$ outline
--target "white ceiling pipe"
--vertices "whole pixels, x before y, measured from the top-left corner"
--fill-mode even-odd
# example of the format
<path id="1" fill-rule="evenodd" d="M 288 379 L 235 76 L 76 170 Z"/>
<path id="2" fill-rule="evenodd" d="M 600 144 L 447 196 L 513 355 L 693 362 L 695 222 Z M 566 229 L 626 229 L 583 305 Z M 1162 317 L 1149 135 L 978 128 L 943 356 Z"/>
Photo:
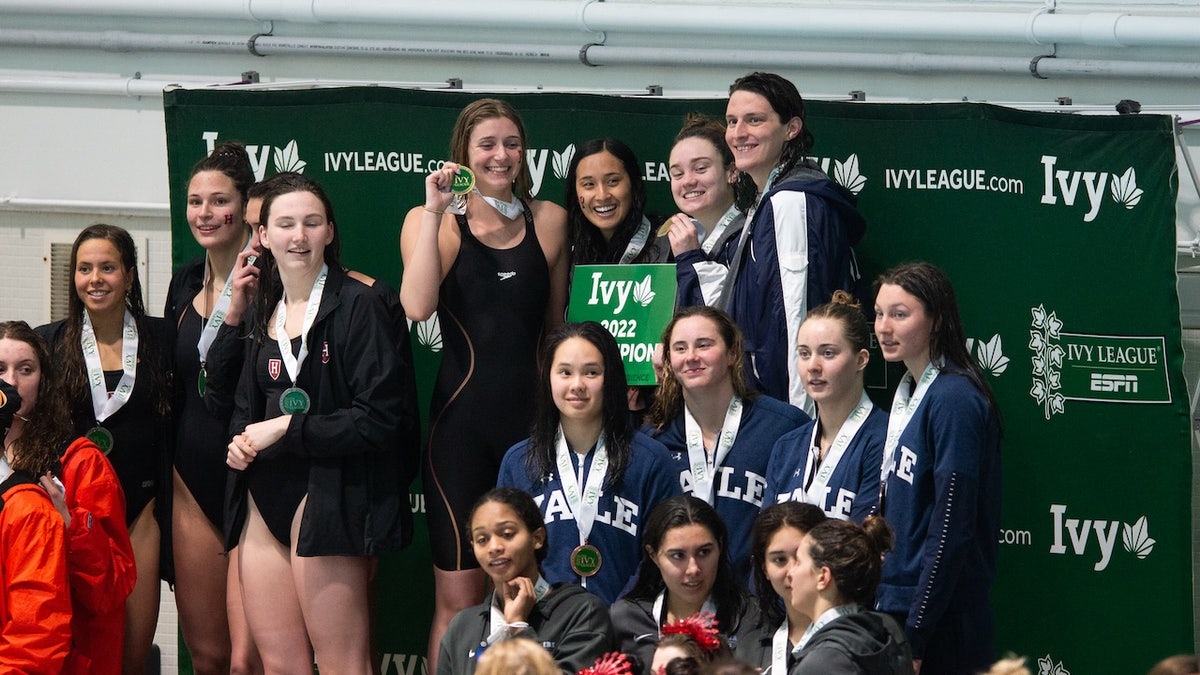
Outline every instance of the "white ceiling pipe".
<path id="1" fill-rule="evenodd" d="M 0 196 L 0 210 L 18 211 L 110 215 L 154 217 L 169 217 L 170 209 L 168 204 L 147 202 L 123 202 L 80 200 L 21 198 L 13 196 Z"/>
<path id="2" fill-rule="evenodd" d="M 399 24 L 411 26 L 448 26 L 694 35 L 716 35 L 735 38 L 767 37 L 920 40 L 953 40 L 1045 44 L 1081 44 L 1119 46 L 1200 47 L 1200 17 L 1182 8 L 1176 16 L 1142 15 L 1108 12 L 1072 12 L 1064 6 L 1051 15 L 1040 3 L 1022 11 L 977 11 L 962 4 L 933 9 L 898 10 L 893 7 L 844 6 L 839 8 L 786 6 L 654 4 L 581 0 L 578 4 L 559 0 L 457 0 L 451 4 L 392 0 L 218 0 L 184 3 L 155 0 L 0 0 L 0 13 L 115 15 L 173 18 L 212 18 L 340 23 Z"/>
<path id="3" fill-rule="evenodd" d="M 164 89 L 179 86 L 186 83 L 179 81 L 153 80 L 133 78 L 60 78 L 25 76 L 21 77 L 0 75 L 0 92 L 17 93 L 31 93 L 120 96 L 133 98 L 142 97 L 161 97 Z"/>
<path id="4" fill-rule="evenodd" d="M 201 52 L 246 53 L 248 49 L 248 37 L 231 36 L 176 35 L 152 33 L 137 33 L 125 31 L 104 31 L 100 32 L 0 29 L 0 45 L 10 46 L 67 49 L 92 49 L 110 52 L 135 52 L 140 51 L 163 52 Z"/>

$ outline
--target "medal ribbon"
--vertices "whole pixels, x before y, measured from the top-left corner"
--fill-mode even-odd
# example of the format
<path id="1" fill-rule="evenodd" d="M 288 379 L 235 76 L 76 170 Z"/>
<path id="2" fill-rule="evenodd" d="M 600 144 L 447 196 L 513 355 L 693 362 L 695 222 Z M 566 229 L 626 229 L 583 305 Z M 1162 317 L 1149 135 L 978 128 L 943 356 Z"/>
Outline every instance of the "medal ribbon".
<path id="1" fill-rule="evenodd" d="M 784 675 L 788 672 L 787 663 L 788 650 L 789 622 L 785 614 L 781 625 L 775 632 L 772 639 L 772 649 L 771 664 L 768 669 L 772 675 Z M 766 675 L 766 671 L 762 674 Z"/>
<path id="2" fill-rule="evenodd" d="M 508 219 L 514 219 L 523 213 L 525 207 L 521 200 L 515 195 L 507 202 L 496 198 L 485 196 L 477 188 L 473 191 L 503 216 Z"/>
<path id="3" fill-rule="evenodd" d="M 704 239 L 701 245 L 701 249 L 706 255 L 711 253 L 712 249 L 728 227 L 736 218 L 740 213 L 735 204 L 731 206 L 719 220 L 713 230 Z"/>
<path id="4" fill-rule="evenodd" d="M 827 486 L 844 453 L 850 442 L 859 431 L 874 407 L 864 390 L 861 395 L 859 403 L 844 422 L 838 432 L 823 463 L 818 466 L 819 450 L 819 423 L 814 425 L 805 472 L 805 502 L 824 508 L 823 503 Z"/>
<path id="5" fill-rule="evenodd" d="M 231 304 L 233 285 L 233 274 L 237 264 L 235 259 L 234 269 L 231 269 L 221 293 L 215 303 L 209 318 L 202 328 L 197 345 L 197 349 L 202 372 L 206 361 L 206 357 Z M 251 248 L 251 243 L 248 239 L 246 246 L 242 249 L 242 253 Z"/>
<path id="6" fill-rule="evenodd" d="M 619 264 L 627 264 L 631 262 L 641 253 L 649 238 L 651 228 L 650 223 L 647 217 L 643 216 L 642 221 L 626 248 L 620 259 Z"/>
<path id="7" fill-rule="evenodd" d="M 499 590 L 494 590 L 493 594 L 490 612 L 489 634 L 485 644 L 489 646 L 504 637 L 508 629 L 513 624 L 508 624 L 505 619 L 500 601 Z M 540 602 L 548 593 L 551 585 L 539 574 L 535 582 L 534 587 L 536 602 Z"/>
<path id="8" fill-rule="evenodd" d="M 100 359 L 95 331 L 87 311 L 83 311 L 83 324 L 81 332 L 81 347 L 83 352 L 91 393 L 95 418 L 98 423 L 102 422 L 120 409 L 129 399 L 133 391 L 136 375 L 139 338 L 136 324 L 130 311 L 126 308 L 123 322 L 122 367 L 123 373 L 114 392 L 109 396 Z"/>
<path id="9" fill-rule="evenodd" d="M 828 609 L 822 613 L 814 623 L 809 626 L 793 650 L 793 655 L 799 653 L 808 643 L 816 632 L 829 623 L 840 617 L 856 613 L 861 610 L 857 602 Z"/>
<path id="10" fill-rule="evenodd" d="M 684 410 L 686 441 L 693 486 L 693 495 L 711 504 L 713 503 L 713 486 L 717 471 L 730 451 L 738 433 L 742 408 L 742 401 L 736 394 L 730 401 L 711 461 L 703 446 L 703 438 L 701 429 L 685 404 Z"/>
<path id="11" fill-rule="evenodd" d="M 657 596 L 652 607 L 652 614 L 659 628 L 665 623 L 666 617 L 665 610 L 666 592 L 665 588 Z M 717 609 L 710 595 L 703 603 L 700 611 L 710 613 L 716 615 Z M 677 617 L 678 620 L 687 617 Z"/>
<path id="12" fill-rule="evenodd" d="M 608 459 L 603 432 L 597 442 L 590 464 L 586 469 L 586 478 L 582 487 L 576 475 L 570 456 L 571 451 L 568 447 L 560 425 L 556 438 L 556 462 L 568 506 L 575 520 L 579 536 L 580 545 L 586 544 L 598 513 L 598 506 L 600 491 L 607 473 Z M 586 467 L 587 456 L 581 456 L 581 468 Z"/>
<path id="13" fill-rule="evenodd" d="M 897 389 L 889 418 L 888 431 L 883 452 L 883 460 L 880 477 L 880 496 L 886 495 L 886 485 L 888 477 L 895 469 L 896 465 L 895 455 L 899 438 L 907 427 L 930 385 L 937 377 L 941 370 L 931 362 L 925 369 L 914 391 L 912 373 L 906 372 Z M 879 505 L 882 507 L 882 498 Z"/>
<path id="14" fill-rule="evenodd" d="M 275 325 L 276 340 L 280 350 L 282 362 L 293 384 L 296 385 L 300 368 L 308 354 L 308 334 L 319 308 L 328 271 L 328 264 L 323 264 L 320 271 L 313 284 L 305 311 L 301 332 L 301 346 L 298 354 L 294 355 L 285 329 L 286 319 L 286 297 L 281 297 L 277 305 Z"/>

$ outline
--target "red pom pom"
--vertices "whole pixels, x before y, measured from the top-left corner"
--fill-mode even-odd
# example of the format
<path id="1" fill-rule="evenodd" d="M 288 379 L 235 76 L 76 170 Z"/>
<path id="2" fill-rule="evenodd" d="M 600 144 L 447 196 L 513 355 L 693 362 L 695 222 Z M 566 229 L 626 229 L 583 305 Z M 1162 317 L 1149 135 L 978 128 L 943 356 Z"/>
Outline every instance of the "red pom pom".
<path id="1" fill-rule="evenodd" d="M 702 611 L 683 619 L 664 625 L 660 631 L 660 635 L 677 634 L 684 634 L 692 637 L 705 654 L 710 654 L 721 646 L 718 636 L 718 623 L 714 614 L 710 612 Z"/>
<path id="2" fill-rule="evenodd" d="M 578 675 L 631 675 L 632 671 L 631 665 L 624 653 L 616 652 L 609 652 L 598 658 L 593 666 L 585 668 L 579 671 Z"/>

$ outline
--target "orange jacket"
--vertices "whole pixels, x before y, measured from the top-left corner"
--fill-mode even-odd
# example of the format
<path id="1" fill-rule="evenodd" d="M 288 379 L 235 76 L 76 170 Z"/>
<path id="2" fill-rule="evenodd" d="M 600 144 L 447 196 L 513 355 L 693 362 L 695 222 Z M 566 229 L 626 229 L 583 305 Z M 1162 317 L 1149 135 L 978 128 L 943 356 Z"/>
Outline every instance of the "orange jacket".
<path id="1" fill-rule="evenodd" d="M 62 667 L 70 644 L 71 605 L 66 572 L 65 533 L 62 519 L 41 487 L 35 484 L 23 483 L 10 488 L 2 496 L 5 504 L 0 512 L 0 675 L 59 673 Z"/>
<path id="2" fill-rule="evenodd" d="M 66 531 L 67 567 L 73 613 L 71 624 L 72 645 L 63 670 L 63 674 L 98 675 L 119 674 L 122 669 L 122 655 L 127 598 L 132 591 L 136 578 L 134 558 L 125 518 L 125 499 L 118 479 L 109 461 L 89 439 L 79 437 L 63 453 L 61 478 L 71 519 Z"/>

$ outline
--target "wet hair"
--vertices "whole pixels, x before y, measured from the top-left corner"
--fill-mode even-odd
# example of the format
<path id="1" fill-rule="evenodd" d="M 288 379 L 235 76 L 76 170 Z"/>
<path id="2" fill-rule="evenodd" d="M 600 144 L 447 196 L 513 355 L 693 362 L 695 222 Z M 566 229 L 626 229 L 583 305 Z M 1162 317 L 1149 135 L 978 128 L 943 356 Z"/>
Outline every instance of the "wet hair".
<path id="1" fill-rule="evenodd" d="M 801 125 L 799 133 L 784 145 L 779 163 L 780 176 L 787 174 L 812 150 L 815 141 L 806 119 L 805 103 L 796 86 L 790 81 L 776 74 L 758 71 L 734 80 L 728 92 L 744 91 L 760 95 L 765 98 L 782 123 L 786 124 L 793 118 L 799 118 Z M 747 174 L 741 173 L 737 184 L 738 206 L 744 210 L 755 203 L 758 188 Z"/>
<path id="2" fill-rule="evenodd" d="M 471 540 L 471 527 L 476 511 L 484 505 L 490 502 L 498 503 L 509 507 L 517 516 L 530 533 L 546 528 L 543 516 L 532 496 L 521 490 L 509 487 L 498 487 L 490 490 L 481 496 L 473 505 L 466 523 L 467 539 Z M 539 549 L 534 550 L 536 559 L 540 564 L 547 556 L 549 545 L 548 532 L 545 544 Z"/>
<path id="3" fill-rule="evenodd" d="M 53 365 L 46 342 L 24 321 L 0 322 L 0 339 L 9 339 L 24 343 L 33 351 L 40 373 L 37 397 L 24 425 L 21 437 L 13 443 L 13 468 L 25 470 L 36 476 L 40 476 L 55 466 L 62 452 L 72 436 L 72 424 L 63 389 L 55 383 Z"/>
<path id="4" fill-rule="evenodd" d="M 134 240 L 124 228 L 107 224 L 93 224 L 83 229 L 72 244 L 68 273 L 68 283 L 72 291 L 69 295 L 68 308 L 63 337 L 52 349 L 54 359 L 60 367 L 57 376 L 72 410 L 87 410 L 90 418 L 92 407 L 91 390 L 80 345 L 85 306 L 75 287 L 74 277 L 78 264 L 78 252 L 83 243 L 93 239 L 103 239 L 113 245 L 127 274 L 133 279 L 125 300 L 126 308 L 133 317 L 139 336 L 148 336 L 147 319 L 137 266 L 137 254 Z M 151 368 L 146 372 L 151 384 L 153 409 L 159 420 L 168 418 L 170 389 L 166 372 Z M 157 364 L 159 353 L 174 346 L 155 344 L 154 340 L 142 339 L 139 344 L 139 362 L 150 356 L 149 362 Z"/>
<path id="5" fill-rule="evenodd" d="M 562 672 L 550 652 L 536 641 L 526 638 L 514 638 L 500 641 L 488 647 L 480 656 L 474 672 L 478 675 L 561 675 Z"/>
<path id="6" fill-rule="evenodd" d="M 248 190 L 255 182 L 255 177 L 246 148 L 240 141 L 229 141 L 216 146 L 208 156 L 198 161 L 193 167 L 188 179 L 189 183 L 198 173 L 206 171 L 215 171 L 223 174 L 230 179 L 241 198 L 243 206 L 248 197 Z"/>
<path id="7" fill-rule="evenodd" d="M 332 239 L 323 252 L 324 261 L 330 269 L 340 268 L 340 244 L 339 229 L 336 225 L 332 202 L 320 184 L 302 174 L 289 172 L 278 174 L 272 178 L 270 188 L 264 196 L 260 218 L 260 227 L 268 227 L 271 207 L 280 196 L 297 192 L 307 192 L 313 194 L 322 203 L 327 221 L 332 230 Z M 267 335 L 271 316 L 283 293 L 283 288 L 273 255 L 264 243 L 261 254 L 263 265 L 260 276 L 263 281 L 254 300 L 256 315 L 256 328 L 260 338 Z"/>
<path id="8" fill-rule="evenodd" d="M 947 275 L 939 268 L 927 262 L 909 262 L 893 267 L 879 276 L 875 283 L 875 294 L 884 284 L 897 286 L 918 299 L 932 323 L 930 342 L 930 357 L 932 362 L 945 370 L 965 375 L 986 398 L 993 415 L 999 421 L 999 408 L 981 369 L 967 350 L 965 332 L 961 319 L 954 289 Z M 913 373 L 914 377 L 920 377 L 921 373 Z"/>
<path id="9" fill-rule="evenodd" d="M 733 657 L 730 657 L 716 660 L 709 664 L 703 665 L 700 671 L 701 675 L 759 675 L 759 668 Z"/>
<path id="10" fill-rule="evenodd" d="M 682 141 L 691 138 L 697 138 L 707 141 L 714 146 L 721 161 L 719 169 L 723 174 L 732 166 L 736 164 L 732 151 L 725 139 L 725 126 L 717 119 L 698 113 L 689 113 L 685 119 L 684 124 L 673 141 L 672 148 Z M 738 192 L 736 188 L 737 178 L 730 187 L 734 195 L 734 200 L 741 210 L 746 210 L 738 201 Z"/>
<path id="11" fill-rule="evenodd" d="M 861 303 L 848 292 L 840 289 L 833 292 L 831 301 L 817 307 L 810 311 L 804 321 L 816 318 L 823 318 L 835 320 L 841 323 L 844 336 L 855 351 L 869 349 L 871 330 L 863 313 Z"/>
<path id="12" fill-rule="evenodd" d="M 1196 655 L 1184 654 L 1169 657 L 1159 662 L 1149 671 L 1148 675 L 1193 675 L 1200 672 L 1200 659 Z"/>
<path id="13" fill-rule="evenodd" d="M 750 542 L 751 565 L 751 575 L 754 593 L 762 616 L 775 625 L 780 624 L 785 616 L 778 597 L 765 572 L 767 550 L 771 540 L 779 531 L 790 526 L 805 535 L 815 526 L 828 519 L 821 507 L 806 503 L 790 501 L 769 505 L 759 512 L 752 526 Z"/>
<path id="14" fill-rule="evenodd" d="M 609 488 L 619 485 L 629 461 L 634 433 L 627 407 L 627 382 L 619 348 L 612 334 L 599 323 L 588 321 L 580 323 L 567 323 L 554 330 L 545 340 L 539 360 L 539 371 L 534 403 L 535 413 L 531 428 L 530 448 L 526 460 L 526 471 L 531 480 L 540 480 L 557 471 L 556 460 L 556 442 L 561 416 L 553 398 L 550 381 L 555 366 L 554 357 L 558 348 L 570 338 L 584 339 L 600 352 L 604 371 L 602 390 L 602 434 L 605 440 L 609 464 L 604 487 Z"/>
<path id="15" fill-rule="evenodd" d="M 523 152 L 527 145 L 527 134 L 522 120 L 516 109 L 508 102 L 493 98 L 483 98 L 475 101 L 464 107 L 457 118 L 451 134 L 450 156 L 453 161 L 463 166 L 468 166 L 470 135 L 479 123 L 490 119 L 503 118 L 512 121 L 517 129 L 522 149 L 521 166 L 513 186 L 514 195 L 523 199 L 532 198 L 532 178 Z"/>
<path id="16" fill-rule="evenodd" d="M 664 366 L 656 395 L 646 419 L 647 423 L 659 429 L 663 428 L 683 412 L 684 404 L 682 389 L 669 364 L 671 334 L 677 323 L 683 319 L 693 317 L 702 317 L 712 322 L 725 345 L 730 361 L 730 376 L 735 394 L 745 400 L 753 399 L 758 393 L 748 387 L 744 373 L 745 349 L 743 336 L 737 325 L 724 310 L 704 305 L 679 308 L 664 330 L 661 340 L 664 348 Z"/>
<path id="17" fill-rule="evenodd" d="M 646 549 L 643 553 L 635 584 L 625 597 L 634 600 L 654 600 L 665 587 L 661 571 L 654 559 L 670 530 L 691 525 L 700 525 L 711 534 L 719 549 L 718 566 L 711 596 L 717 608 L 716 617 L 721 631 L 727 635 L 737 632 L 739 619 L 746 603 L 745 594 L 735 574 L 729 552 L 729 537 L 726 525 L 713 507 L 705 501 L 690 495 L 676 495 L 660 502 L 651 509 L 642 525 L 642 542 Z"/>
<path id="18" fill-rule="evenodd" d="M 578 148 L 569 165 L 566 181 L 564 203 L 567 210 L 568 234 L 572 250 L 572 264 L 617 263 L 645 217 L 646 191 L 637 159 L 631 148 L 613 137 L 588 140 Z M 579 203 L 577 181 L 579 164 L 583 159 L 607 151 L 619 160 L 629 179 L 632 203 L 625 218 L 617 227 L 610 241 L 606 241 L 598 228 L 587 219 Z M 633 263 L 652 260 L 656 252 L 654 238 L 652 235 Z"/>
<path id="19" fill-rule="evenodd" d="M 807 533 L 808 551 L 814 569 L 829 568 L 839 595 L 846 600 L 869 608 L 873 606 L 877 588 L 880 582 L 883 555 L 892 549 L 893 537 L 891 530 L 882 517 L 870 516 L 860 525 L 852 521 L 829 519 L 815 526 Z"/>

